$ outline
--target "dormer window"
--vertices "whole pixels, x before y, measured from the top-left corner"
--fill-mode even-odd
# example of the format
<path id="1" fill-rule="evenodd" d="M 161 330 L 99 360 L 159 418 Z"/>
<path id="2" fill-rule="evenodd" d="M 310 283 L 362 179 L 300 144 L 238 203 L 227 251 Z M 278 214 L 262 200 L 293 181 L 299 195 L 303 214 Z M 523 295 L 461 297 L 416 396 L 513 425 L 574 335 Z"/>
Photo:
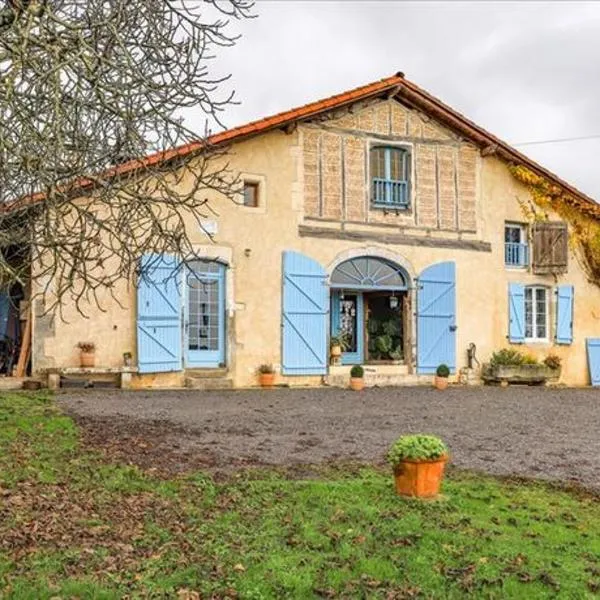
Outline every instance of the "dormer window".
<path id="1" fill-rule="evenodd" d="M 386 146 L 377 145 L 370 148 L 371 202 L 374 208 L 407 209 L 409 206 L 411 162 L 410 150 L 404 147 Z"/>

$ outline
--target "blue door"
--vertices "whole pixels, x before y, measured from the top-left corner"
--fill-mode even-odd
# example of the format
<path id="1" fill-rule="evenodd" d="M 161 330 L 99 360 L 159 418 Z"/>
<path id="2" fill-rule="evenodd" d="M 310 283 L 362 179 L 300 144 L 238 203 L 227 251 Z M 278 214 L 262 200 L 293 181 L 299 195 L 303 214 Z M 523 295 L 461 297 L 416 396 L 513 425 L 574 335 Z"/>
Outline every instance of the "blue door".
<path id="1" fill-rule="evenodd" d="M 418 279 L 417 306 L 417 373 L 422 374 L 434 374 L 439 364 L 446 364 L 453 373 L 456 369 L 456 319 L 455 302 L 456 287 L 454 262 L 445 262 L 432 265 L 423 271 Z"/>
<path id="2" fill-rule="evenodd" d="M 215 261 L 193 261 L 188 264 L 186 273 L 185 330 L 186 366 L 192 368 L 215 368 L 225 366 L 225 265 Z"/>
<path id="3" fill-rule="evenodd" d="M 596 387 L 600 387 L 600 339 L 596 338 L 588 338 L 586 341 L 590 379 L 592 386 Z"/>
<path id="4" fill-rule="evenodd" d="M 286 375 L 319 375 L 326 374 L 328 357 L 327 345 L 329 291 L 327 283 L 327 274 L 321 265 L 312 259 L 296 252 L 286 251 L 283 255 L 282 325 L 282 373 Z"/>
<path id="5" fill-rule="evenodd" d="M 331 330 L 332 336 L 343 336 L 346 346 L 342 354 L 341 361 L 344 365 L 362 364 L 364 360 L 364 309 L 363 294 L 359 292 L 343 292 L 339 290 L 333 290 L 331 296 Z"/>
<path id="6" fill-rule="evenodd" d="M 180 266 L 179 262 L 174 256 L 165 254 L 146 254 L 141 260 L 137 294 L 137 320 L 138 366 L 140 373 L 177 371 L 182 369 L 181 295 Z"/>

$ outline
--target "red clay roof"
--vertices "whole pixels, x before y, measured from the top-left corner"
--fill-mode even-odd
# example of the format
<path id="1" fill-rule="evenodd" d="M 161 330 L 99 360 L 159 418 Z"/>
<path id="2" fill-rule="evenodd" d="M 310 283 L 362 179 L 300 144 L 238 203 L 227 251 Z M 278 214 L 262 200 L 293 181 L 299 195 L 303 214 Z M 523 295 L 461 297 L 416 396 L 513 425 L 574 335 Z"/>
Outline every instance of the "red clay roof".
<path id="1" fill-rule="evenodd" d="M 435 117 L 439 121 L 476 143 L 482 148 L 488 148 L 509 162 L 525 166 L 535 173 L 551 181 L 580 201 L 579 207 L 585 212 L 600 218 L 600 205 L 591 198 L 487 131 L 404 77 L 403 72 L 357 88 L 212 135 L 205 141 L 197 141 L 174 149 L 153 154 L 142 159 L 129 161 L 121 164 L 108 171 L 104 176 L 121 175 L 137 169 L 193 153 L 208 145 L 217 146 L 231 143 L 303 120 L 307 120 L 333 109 L 340 108 L 368 98 L 393 95 L 401 101 Z M 90 180 L 81 180 L 81 187 L 87 187 L 95 184 Z M 41 198 L 29 198 L 34 201 Z"/>

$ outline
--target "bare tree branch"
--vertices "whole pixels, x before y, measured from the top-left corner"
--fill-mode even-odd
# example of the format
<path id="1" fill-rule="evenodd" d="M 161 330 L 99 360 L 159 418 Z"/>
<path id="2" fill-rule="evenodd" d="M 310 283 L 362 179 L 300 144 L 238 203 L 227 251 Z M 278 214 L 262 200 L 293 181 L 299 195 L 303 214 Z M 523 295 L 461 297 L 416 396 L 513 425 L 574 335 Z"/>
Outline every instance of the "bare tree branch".
<path id="1" fill-rule="evenodd" d="M 190 106 L 204 115 L 206 122 L 221 124 L 221 116 L 234 97 L 221 91 L 227 78 L 214 75 L 210 64 L 219 48 L 233 45 L 237 38 L 229 33 L 231 20 L 251 18 L 252 0 L 7 0 L 0 3 L 0 206 L 13 208 L 0 211 L 0 280 L 5 287 L 32 277 L 49 310 L 70 302 L 83 312 L 90 303 L 97 305 L 101 292 L 112 291 L 120 280 L 133 281 L 142 254 L 167 252 L 190 258 L 193 254 L 189 223 L 202 227 L 202 221 L 210 212 L 206 199 L 215 193 L 234 200 L 239 189 L 234 174 L 230 172 L 223 150 L 207 144 L 207 125 L 201 135 L 188 129 L 179 114 Z M 193 153 L 176 153 L 167 160 L 143 160 L 146 156 L 193 143 Z M 117 166 L 133 160 L 137 168 L 124 171 Z M 14 202 L 34 198 L 17 211 Z M 84 194 L 80 183 L 88 183 Z"/>

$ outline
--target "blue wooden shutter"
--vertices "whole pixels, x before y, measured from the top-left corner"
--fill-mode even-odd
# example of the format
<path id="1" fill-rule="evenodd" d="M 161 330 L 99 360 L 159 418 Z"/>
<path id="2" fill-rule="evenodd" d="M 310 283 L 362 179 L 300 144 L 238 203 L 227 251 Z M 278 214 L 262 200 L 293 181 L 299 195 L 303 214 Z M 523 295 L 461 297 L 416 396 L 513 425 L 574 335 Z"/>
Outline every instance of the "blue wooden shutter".
<path id="1" fill-rule="evenodd" d="M 586 342 L 588 358 L 588 364 L 591 383 L 593 387 L 600 387 L 600 339 L 596 338 L 588 338 Z"/>
<path id="2" fill-rule="evenodd" d="M 142 257 L 137 293 L 138 303 L 137 326 L 138 352 L 138 372 L 145 373 L 177 371 L 182 369 L 182 354 L 181 293 L 179 264 L 176 258 L 170 255 L 147 254 Z"/>
<path id="3" fill-rule="evenodd" d="M 555 339 L 558 344 L 571 344 L 573 340 L 573 314 L 574 288 L 570 285 L 557 286 L 556 295 L 557 293 L 556 324 Z"/>
<path id="4" fill-rule="evenodd" d="M 285 251 L 283 257 L 282 373 L 288 375 L 318 375 L 326 373 L 328 356 L 327 347 L 328 306 L 329 298 L 327 283 L 327 274 L 320 264 L 310 258 L 298 253 Z"/>
<path id="5" fill-rule="evenodd" d="M 446 364 L 453 373 L 456 368 L 456 312 L 455 307 L 456 301 L 455 262 L 445 262 L 432 265 L 423 271 L 418 279 L 417 308 L 417 373 L 422 374 L 434 374 L 439 364 Z"/>
<path id="6" fill-rule="evenodd" d="M 524 343 L 525 339 L 525 298 L 524 287 L 522 284 L 510 283 L 508 292 L 509 310 L 509 327 L 508 338 L 511 343 Z"/>

